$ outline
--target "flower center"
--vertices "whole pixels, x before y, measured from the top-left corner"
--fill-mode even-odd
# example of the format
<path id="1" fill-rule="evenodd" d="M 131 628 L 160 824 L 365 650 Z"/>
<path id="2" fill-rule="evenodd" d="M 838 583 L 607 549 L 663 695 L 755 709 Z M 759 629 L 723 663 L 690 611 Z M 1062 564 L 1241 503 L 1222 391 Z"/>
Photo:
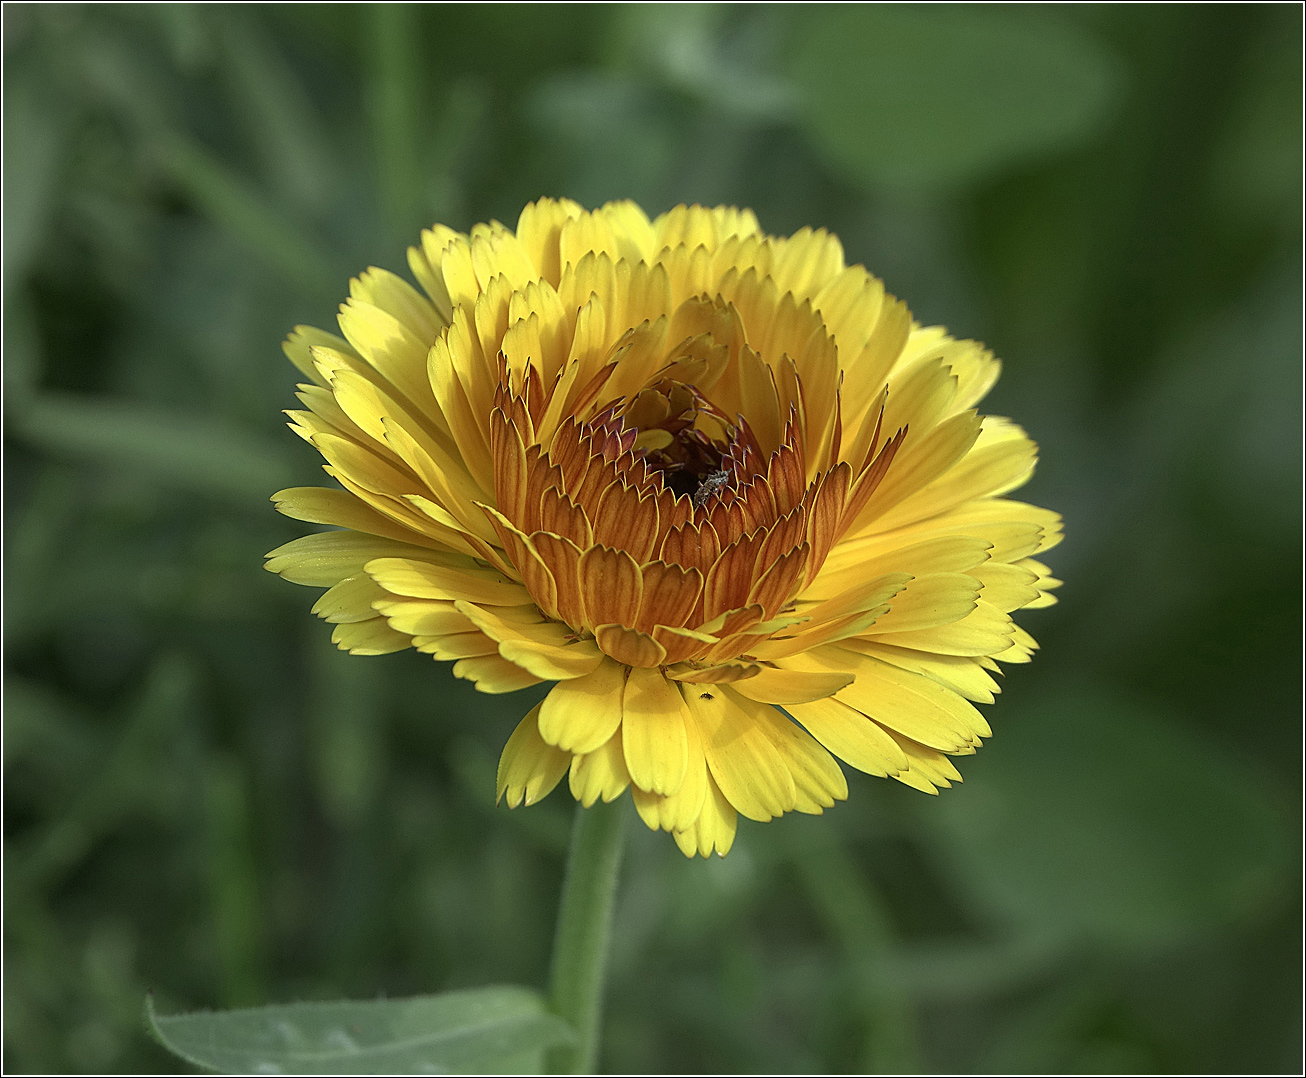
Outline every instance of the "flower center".
<path id="1" fill-rule="evenodd" d="M 636 395 L 623 414 L 625 426 L 638 430 L 634 450 L 641 451 L 648 466 L 660 472 L 664 486 L 678 496 L 690 496 L 700 508 L 709 496 L 727 484 L 729 475 L 724 466 L 735 429 L 695 388 L 682 382 L 666 379 Z M 719 428 L 726 439 L 712 437 L 703 426 Z"/>

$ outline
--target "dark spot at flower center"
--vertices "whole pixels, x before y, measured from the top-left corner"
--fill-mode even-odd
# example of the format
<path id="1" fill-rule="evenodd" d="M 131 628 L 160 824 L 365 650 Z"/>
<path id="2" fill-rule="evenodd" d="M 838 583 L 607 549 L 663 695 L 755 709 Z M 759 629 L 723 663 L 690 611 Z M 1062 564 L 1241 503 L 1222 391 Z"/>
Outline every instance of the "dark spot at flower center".
<path id="1" fill-rule="evenodd" d="M 727 441 L 733 429 L 723 416 L 692 386 L 668 378 L 637 393 L 624 410 L 623 423 L 639 431 L 635 445 L 649 466 L 661 472 L 664 485 L 676 495 L 691 497 L 700 509 L 709 496 L 724 487 L 727 473 L 721 464 L 729 451 Z"/>

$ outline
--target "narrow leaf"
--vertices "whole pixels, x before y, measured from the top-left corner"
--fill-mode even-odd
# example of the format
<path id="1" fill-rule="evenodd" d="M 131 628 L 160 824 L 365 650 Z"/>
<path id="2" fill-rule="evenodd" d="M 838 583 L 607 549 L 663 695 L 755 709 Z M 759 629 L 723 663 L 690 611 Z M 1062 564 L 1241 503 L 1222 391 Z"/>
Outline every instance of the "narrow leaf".
<path id="1" fill-rule="evenodd" d="M 216 421 L 185 418 L 128 402 L 48 394 L 29 400 L 9 418 L 11 427 L 31 443 L 62 456 L 90 457 L 108 464 L 138 469 L 190 491 L 242 501 L 265 500 L 268 493 L 294 481 L 296 471 L 288 455 L 254 436 Z"/>

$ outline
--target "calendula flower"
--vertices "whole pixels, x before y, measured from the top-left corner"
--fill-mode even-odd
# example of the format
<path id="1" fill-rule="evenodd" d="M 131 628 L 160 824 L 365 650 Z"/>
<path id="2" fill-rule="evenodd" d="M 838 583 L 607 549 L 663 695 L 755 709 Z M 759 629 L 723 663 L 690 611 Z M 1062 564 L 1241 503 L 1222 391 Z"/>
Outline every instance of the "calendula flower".
<path id="1" fill-rule="evenodd" d="M 1012 610 L 1049 604 L 1055 580 L 1033 556 L 1058 541 L 1059 516 L 1001 496 L 1029 479 L 1037 450 L 1018 425 L 974 412 L 1000 368 L 983 346 L 924 327 L 861 266 L 846 267 L 838 239 L 821 230 L 767 237 L 749 210 L 680 206 L 652 221 L 630 201 L 588 212 L 566 199 L 527 205 L 514 231 L 494 222 L 464 235 L 437 225 L 408 254 L 420 290 L 376 268 L 355 279 L 338 318 L 342 337 L 298 326 L 284 350 L 306 377 L 291 426 L 320 451 L 342 489 L 294 488 L 273 496 L 283 514 L 344 529 L 301 537 L 271 553 L 267 567 L 298 583 L 328 587 L 313 610 L 335 626 L 334 642 L 355 655 L 424 650 L 490 694 L 555 682 L 506 742 L 498 774 L 499 795 L 513 806 L 541 799 L 569 772 L 571 793 L 586 806 L 629 788 L 646 824 L 669 831 L 686 854 L 728 851 L 739 814 L 762 822 L 791 810 L 818 814 L 848 793 L 836 758 L 931 793 L 960 777 L 948 757 L 972 753 L 991 730 L 972 702 L 992 702 L 999 662 L 1027 662 L 1036 643 L 1010 619 Z"/>

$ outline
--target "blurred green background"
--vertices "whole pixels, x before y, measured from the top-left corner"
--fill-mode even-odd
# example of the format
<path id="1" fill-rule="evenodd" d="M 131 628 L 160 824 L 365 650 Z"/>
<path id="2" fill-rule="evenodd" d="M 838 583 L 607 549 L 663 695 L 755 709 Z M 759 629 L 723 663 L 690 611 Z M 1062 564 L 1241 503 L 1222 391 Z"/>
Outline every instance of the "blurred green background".
<path id="1" fill-rule="evenodd" d="M 692 862 L 633 822 L 617 917 L 603 1067 L 613 1071 L 1290 1072 L 1300 1070 L 1301 10 L 1295 4 L 949 7 L 4 5 L 5 1070 L 172 1071 L 139 1019 L 147 989 L 164 1010 L 413 993 L 508 980 L 543 985 L 572 804 L 564 789 L 528 812 L 493 807 L 495 758 L 530 698 L 484 696 L 416 652 L 363 660 L 335 652 L 305 590 L 263 572 L 260 556 L 306 529 L 273 513 L 268 494 L 322 479 L 314 453 L 281 426 L 297 378 L 277 346 L 295 322 L 330 326 L 350 276 L 372 263 L 397 270 L 422 224 L 507 221 L 536 196 L 633 197 L 654 213 L 681 201 L 751 205 L 771 233 L 825 225 L 925 321 L 987 341 L 1007 365 L 986 410 L 1018 418 L 1044 448 L 1026 498 L 1064 512 L 1069 539 L 1048 560 L 1066 581 L 1060 605 L 1022 618 L 1044 646 L 990 712 L 995 739 L 963 767 L 967 783 L 936 798 L 852 772 L 850 801 L 824 816 L 742 826 L 728 859 Z"/>

